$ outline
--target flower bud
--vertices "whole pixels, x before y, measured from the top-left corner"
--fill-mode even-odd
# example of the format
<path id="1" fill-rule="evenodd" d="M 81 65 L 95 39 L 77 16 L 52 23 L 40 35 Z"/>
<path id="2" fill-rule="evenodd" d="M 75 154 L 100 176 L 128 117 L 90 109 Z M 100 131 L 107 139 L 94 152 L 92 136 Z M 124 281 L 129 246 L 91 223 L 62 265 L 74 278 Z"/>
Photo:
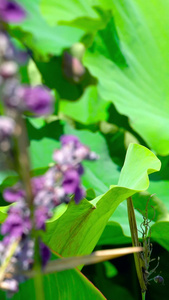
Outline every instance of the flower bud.
<path id="1" fill-rule="evenodd" d="M 74 57 L 67 52 L 65 52 L 63 58 L 63 67 L 64 75 L 68 78 L 72 79 L 76 82 L 80 82 L 82 78 L 85 73 L 85 69 L 81 62 L 75 57 Z"/>
<path id="2" fill-rule="evenodd" d="M 164 278 L 162 276 L 158 275 L 154 277 L 155 284 L 156 283 L 163 284 L 164 282 Z"/>

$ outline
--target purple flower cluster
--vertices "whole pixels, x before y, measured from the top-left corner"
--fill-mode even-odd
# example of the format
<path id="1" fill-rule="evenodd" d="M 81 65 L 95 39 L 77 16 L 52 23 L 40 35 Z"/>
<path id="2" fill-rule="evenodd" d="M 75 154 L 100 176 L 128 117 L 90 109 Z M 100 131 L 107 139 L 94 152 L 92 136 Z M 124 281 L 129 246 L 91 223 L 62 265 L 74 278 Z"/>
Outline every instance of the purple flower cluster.
<path id="1" fill-rule="evenodd" d="M 16 62 L 16 56 L 20 57 L 21 55 L 23 58 L 23 52 L 19 53 L 19 55 L 11 43 L 9 37 L 2 30 L 0 33 L 0 80 L 1 94 L 1 98 L 5 106 L 16 111 L 23 113 L 23 112 L 30 113 L 36 116 L 47 115 L 51 114 L 53 110 L 53 98 L 50 91 L 47 87 L 43 86 L 30 87 L 25 85 L 21 85 L 18 76 L 18 66 Z"/>
<path id="2" fill-rule="evenodd" d="M 24 106 L 23 110 L 32 112 L 35 114 L 40 116 L 43 115 L 48 115 L 52 113 L 53 109 L 53 104 L 52 97 L 50 91 L 47 87 L 41 86 L 32 87 L 26 86 L 22 86 L 18 91 L 18 96 L 20 99 L 22 104 L 20 105 L 23 106 Z"/>
<path id="3" fill-rule="evenodd" d="M 11 22 L 16 23 L 20 22 L 24 20 L 26 16 L 26 13 L 24 9 L 18 4 L 14 1 L 5 0 L 1 0 L 0 3 L 0 19 L 1 19 L 5 22 Z"/>
<path id="4" fill-rule="evenodd" d="M 75 202 L 78 203 L 86 195 L 81 185 L 80 176 L 85 172 L 81 163 L 84 160 L 94 160 L 99 157 L 87 147 L 81 143 L 77 137 L 69 135 L 65 135 L 61 137 L 61 149 L 54 151 L 53 158 L 56 164 L 53 166 L 42 176 L 32 178 L 31 182 L 34 201 L 34 219 L 32 222 L 30 210 L 27 204 L 25 191 L 23 190 L 22 186 L 19 182 L 14 186 L 4 190 L 3 195 L 4 199 L 8 202 L 11 203 L 15 202 L 15 205 L 10 207 L 8 216 L 1 228 L 1 233 L 5 236 L 3 241 L 0 245 L 0 254 L 3 258 L 5 247 L 8 247 L 15 240 L 20 239 L 19 245 L 14 256 L 14 262 L 11 262 L 10 268 L 13 269 L 13 276 L 11 276 L 13 283 L 17 290 L 18 285 L 15 283 L 23 281 L 23 276 L 18 277 L 22 272 L 31 268 L 33 264 L 34 249 L 33 245 L 35 241 L 29 236 L 34 223 L 37 230 L 45 230 L 45 221 L 51 218 L 53 209 L 64 202 L 68 203 L 70 200 L 69 196 L 73 194 Z M 45 266 L 50 257 L 49 249 L 41 242 L 40 247 L 42 258 L 42 266 Z M 8 281 L 4 283 L 9 285 L 9 279 L 4 279 Z M 19 262 L 22 256 L 22 263 Z"/>
<path id="5" fill-rule="evenodd" d="M 85 192 L 81 185 L 81 177 L 84 172 L 82 164 L 82 160 L 93 160 L 97 159 L 97 155 L 79 141 L 78 137 L 70 136 L 61 136 L 61 149 L 54 151 L 53 157 L 55 164 L 42 176 L 32 178 L 31 184 L 33 199 L 33 208 L 28 206 L 27 196 L 22 183 L 18 183 L 12 187 L 6 188 L 3 193 L 4 199 L 11 204 L 8 212 L 8 216 L 1 227 L 1 233 L 4 237 L 2 242 L 0 242 L 0 265 L 8 263 L 5 269 L 4 276 L 0 281 L 0 287 L 12 294 L 18 290 L 19 283 L 25 280 L 24 272 L 30 270 L 34 264 L 35 244 L 37 244 L 37 239 L 34 235 L 35 230 L 45 230 L 46 221 L 52 217 L 53 209 L 62 203 L 68 203 L 72 195 L 76 204 L 85 196 Z M 4 157 L 12 161 L 15 170 L 18 171 L 17 163 L 15 160 L 15 141 L 12 136 L 18 133 L 16 121 L 19 114 L 25 113 L 29 115 L 39 116 L 51 114 L 53 110 L 53 98 L 48 88 L 44 86 L 40 86 L 32 87 L 21 84 L 18 77 L 18 65 L 16 62 L 17 53 L 8 36 L 3 29 L 7 22 L 21 22 L 26 16 L 24 9 L 14 1 L 4 0 L 0 0 L 0 83 L 1 99 L 8 115 L 14 119 L 7 117 L 0 117 L 0 149 Z M 68 70 L 73 62 L 73 79 L 78 82 L 84 73 L 84 68 L 76 58 L 69 57 Z M 50 257 L 50 252 L 47 246 L 38 238 L 42 267 L 45 267 Z M 22 58 L 24 53 L 21 53 Z"/>

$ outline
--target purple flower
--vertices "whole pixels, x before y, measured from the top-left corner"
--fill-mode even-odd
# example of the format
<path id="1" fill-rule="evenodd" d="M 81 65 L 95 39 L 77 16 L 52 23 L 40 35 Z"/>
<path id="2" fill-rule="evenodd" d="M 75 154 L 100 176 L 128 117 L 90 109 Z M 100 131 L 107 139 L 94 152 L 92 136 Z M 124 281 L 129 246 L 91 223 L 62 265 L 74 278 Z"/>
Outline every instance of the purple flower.
<path id="1" fill-rule="evenodd" d="M 85 159 L 90 160 L 94 160 L 98 159 L 98 155 L 95 154 L 95 152 L 91 152 L 89 148 L 81 143 L 78 138 L 72 135 L 63 135 L 60 139 L 61 143 L 63 147 L 61 150 L 60 149 L 57 156 L 57 150 L 54 158 L 54 160 L 57 160 L 55 157 L 59 156 L 59 152 L 64 152 L 64 147 L 66 148 L 65 146 L 69 147 L 68 149 L 70 153 L 70 155 L 74 157 L 74 159 L 83 160 Z M 60 156 L 61 158 L 61 153 Z M 72 150 L 72 154 L 71 152 Z"/>
<path id="2" fill-rule="evenodd" d="M 75 195 L 74 199 L 76 204 L 78 204 L 80 201 L 81 200 L 85 197 L 85 192 L 83 188 L 81 187 L 77 187 L 75 191 Z"/>
<path id="3" fill-rule="evenodd" d="M 23 234 L 28 234 L 31 229 L 30 213 L 27 207 L 25 207 L 25 205 L 21 204 L 16 205 L 18 206 L 14 206 L 9 209 L 9 214 L 7 218 L 3 224 L 2 223 L 1 232 L 4 235 L 8 234 L 8 241 L 10 241 L 10 239 L 16 239 L 22 237 Z"/>
<path id="4" fill-rule="evenodd" d="M 83 175 L 84 171 L 84 169 L 81 163 L 79 163 L 78 165 L 77 163 L 76 169 L 79 175 Z"/>
<path id="5" fill-rule="evenodd" d="M 73 170 L 70 170 L 66 171 L 64 175 L 63 184 L 62 184 L 65 191 L 65 193 L 69 194 L 71 193 L 75 193 L 75 192 L 78 187 L 80 183 L 80 180 L 79 175 L 77 171 L 72 169 Z"/>
<path id="6" fill-rule="evenodd" d="M 5 0 L 1 0 L 0 5 L 0 16 L 3 20 L 3 21 L 7 22 L 11 22 L 16 23 L 20 22 L 24 20 L 26 16 L 26 12 L 25 11 L 20 5 L 13 1 Z"/>
<path id="7" fill-rule="evenodd" d="M 21 189 L 18 189 L 18 185 L 15 186 L 10 188 L 5 189 L 3 193 L 3 196 L 6 201 L 11 203 L 12 202 L 16 202 L 21 200 L 24 199 L 25 195 L 25 191 Z"/>
<path id="8" fill-rule="evenodd" d="M 32 180 L 32 184 L 33 194 L 35 195 L 43 189 L 45 182 L 45 178 L 44 176 L 40 176 L 38 177 L 34 177 Z"/>
<path id="9" fill-rule="evenodd" d="M 34 260 L 34 249 L 35 243 L 33 239 L 28 235 L 23 237 L 19 244 L 16 252 L 15 253 L 15 257 L 17 266 L 17 270 L 19 274 L 16 274 L 16 277 L 20 280 L 18 281 L 22 281 L 26 278 L 22 278 L 25 276 L 22 273 L 23 269 L 25 271 L 30 269 L 32 267 Z"/>
<path id="10" fill-rule="evenodd" d="M 62 135 L 60 139 L 62 146 L 66 145 L 70 143 L 72 143 L 76 145 L 74 146 L 78 146 L 80 143 L 79 139 L 75 136 L 71 135 Z"/>
<path id="11" fill-rule="evenodd" d="M 45 206 L 41 205 L 40 207 L 39 205 L 35 211 L 35 214 L 36 228 L 40 230 L 41 228 L 41 230 L 45 230 L 45 224 L 46 220 L 50 218 L 51 217 L 51 213 L 49 212 L 49 208 Z"/>
<path id="12" fill-rule="evenodd" d="M 40 245 L 40 250 L 42 262 L 42 267 L 44 268 L 49 260 L 51 255 L 49 248 L 44 244 L 41 242 Z"/>
<path id="13" fill-rule="evenodd" d="M 53 109 L 53 98 L 51 94 L 49 89 L 43 86 L 38 86 L 34 87 L 22 87 L 20 91 L 20 94 L 23 101 L 25 105 L 25 110 L 31 111 L 33 113 L 40 116 L 41 115 L 47 115 L 52 113 Z"/>

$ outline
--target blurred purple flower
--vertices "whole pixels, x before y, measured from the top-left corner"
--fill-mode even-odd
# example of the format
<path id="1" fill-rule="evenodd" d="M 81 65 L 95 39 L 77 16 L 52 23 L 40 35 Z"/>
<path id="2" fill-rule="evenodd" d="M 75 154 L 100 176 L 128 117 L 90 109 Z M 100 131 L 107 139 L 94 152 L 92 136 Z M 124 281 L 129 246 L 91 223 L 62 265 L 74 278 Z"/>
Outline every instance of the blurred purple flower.
<path id="1" fill-rule="evenodd" d="M 84 169 L 81 163 L 79 163 L 78 165 L 77 163 L 76 169 L 79 175 L 83 175 L 84 171 Z"/>
<path id="2" fill-rule="evenodd" d="M 49 260 L 51 255 L 49 248 L 44 244 L 41 242 L 40 245 L 40 251 L 42 262 L 42 267 L 44 268 Z"/>
<path id="3" fill-rule="evenodd" d="M 20 22 L 24 20 L 26 16 L 26 12 L 25 11 L 20 5 L 13 1 L 5 0 L 1 0 L 0 3 L 0 19 L 1 17 L 3 21 L 7 22 L 11 22 L 16 23 Z"/>
<path id="4" fill-rule="evenodd" d="M 26 86 L 25 87 L 21 87 L 20 92 L 21 97 L 25 105 L 25 110 L 29 110 L 37 115 L 47 115 L 52 113 L 53 109 L 53 98 L 51 94 L 49 89 L 43 86 L 30 87 Z"/>
<path id="5" fill-rule="evenodd" d="M 2 225 L 1 229 L 1 233 L 4 235 L 8 234 L 9 240 L 12 239 L 12 240 L 15 239 L 22 237 L 23 234 L 27 234 L 30 232 L 31 228 L 30 213 L 26 206 L 22 204 L 20 205 L 14 206 L 9 209 L 9 214 L 6 220 L 5 221 Z"/>
<path id="6" fill-rule="evenodd" d="M 75 195 L 74 199 L 76 204 L 78 204 L 80 201 L 81 200 L 85 197 L 85 193 L 84 189 L 80 186 L 79 185 L 76 189 L 74 195 L 75 193 Z"/>
<path id="7" fill-rule="evenodd" d="M 21 200 L 24 199 L 25 195 L 25 191 L 21 189 L 18 188 L 18 185 L 16 185 L 10 188 L 5 189 L 3 193 L 3 196 L 6 201 L 11 203 L 12 202 L 16 202 Z"/>
<path id="8" fill-rule="evenodd" d="M 43 189 L 45 181 L 45 177 L 44 176 L 40 176 L 38 177 L 34 177 L 31 182 L 32 182 L 32 184 L 33 194 L 35 195 Z"/>
<path id="9" fill-rule="evenodd" d="M 65 172 L 63 179 L 63 183 L 62 185 L 65 191 L 65 193 L 69 194 L 70 193 L 75 193 L 75 192 L 78 187 L 80 183 L 80 180 L 79 175 L 77 171 L 72 169 L 73 170 L 69 170 Z"/>
<path id="10" fill-rule="evenodd" d="M 80 143 L 79 139 L 75 136 L 71 135 L 62 135 L 60 139 L 62 146 L 66 145 L 70 143 L 72 143 L 76 146 L 78 146 Z"/>
<path id="11" fill-rule="evenodd" d="M 45 230 L 45 225 L 46 219 L 47 221 L 50 217 L 51 219 L 51 213 L 49 212 L 49 208 L 46 206 L 41 205 L 40 207 L 39 205 L 35 211 L 34 216 L 35 216 L 36 228 L 39 230 Z"/>

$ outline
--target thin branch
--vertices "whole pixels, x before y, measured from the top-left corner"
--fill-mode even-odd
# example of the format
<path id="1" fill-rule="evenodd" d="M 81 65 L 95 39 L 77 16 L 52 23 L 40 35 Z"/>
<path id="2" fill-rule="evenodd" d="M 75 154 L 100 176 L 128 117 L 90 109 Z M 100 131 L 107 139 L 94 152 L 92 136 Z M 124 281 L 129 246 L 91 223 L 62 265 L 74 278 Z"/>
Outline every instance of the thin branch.
<path id="1" fill-rule="evenodd" d="M 70 257 L 58 259 L 54 261 L 50 261 L 44 270 L 42 270 L 43 274 L 55 273 L 56 272 L 71 269 L 76 267 L 80 265 L 88 265 L 104 261 L 118 257 L 125 255 L 130 254 L 134 252 L 139 252 L 143 250 L 143 248 L 141 247 L 126 247 L 128 248 L 124 248 L 109 250 L 97 251 L 92 253 L 92 254 L 84 256 Z M 33 277 L 37 274 L 35 270 L 34 270 L 29 271 L 24 273 L 27 277 Z"/>
<path id="2" fill-rule="evenodd" d="M 129 221 L 130 228 L 132 240 L 132 243 L 133 247 L 139 247 L 140 245 L 138 238 L 138 233 L 137 228 L 135 214 L 132 199 L 130 196 L 127 200 L 128 217 Z M 147 289 L 144 278 L 143 274 L 144 266 L 144 262 L 141 257 L 139 253 L 134 253 L 135 264 L 138 278 L 140 285 L 142 293 L 144 293 Z"/>

